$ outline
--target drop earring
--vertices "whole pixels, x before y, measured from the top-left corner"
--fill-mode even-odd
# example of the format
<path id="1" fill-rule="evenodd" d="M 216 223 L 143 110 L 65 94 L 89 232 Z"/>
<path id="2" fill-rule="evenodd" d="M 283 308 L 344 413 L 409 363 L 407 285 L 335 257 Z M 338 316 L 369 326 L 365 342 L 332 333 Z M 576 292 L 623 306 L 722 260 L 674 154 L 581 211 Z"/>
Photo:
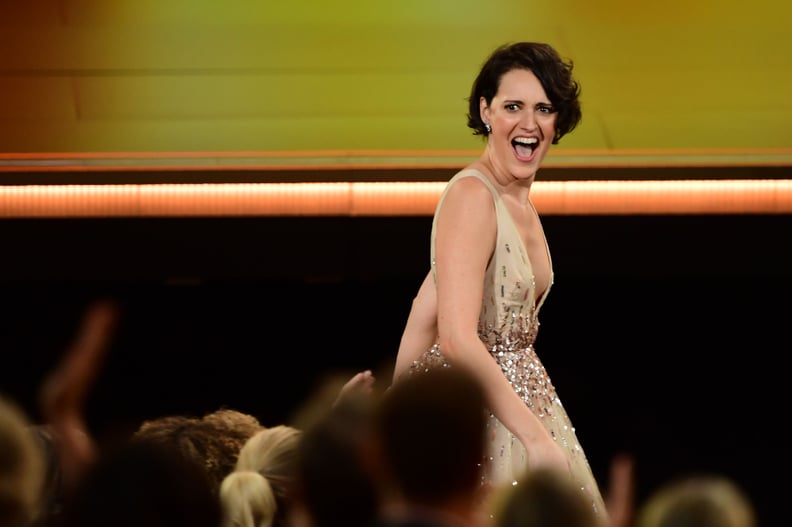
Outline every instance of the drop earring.
<path id="1" fill-rule="evenodd" d="M 487 122 L 485 122 L 484 125 L 485 129 L 488 135 L 489 134 L 493 131 L 492 130 L 491 125 Z"/>

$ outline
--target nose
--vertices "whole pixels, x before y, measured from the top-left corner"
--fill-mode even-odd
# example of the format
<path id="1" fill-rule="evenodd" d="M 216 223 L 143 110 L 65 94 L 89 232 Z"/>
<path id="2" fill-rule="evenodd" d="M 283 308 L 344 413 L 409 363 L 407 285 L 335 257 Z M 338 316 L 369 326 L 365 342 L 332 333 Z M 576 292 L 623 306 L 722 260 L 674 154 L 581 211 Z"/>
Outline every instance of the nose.
<path id="1" fill-rule="evenodd" d="M 537 117 L 535 111 L 527 111 L 523 114 L 520 125 L 523 129 L 527 131 L 532 131 L 536 129 L 537 125 Z"/>

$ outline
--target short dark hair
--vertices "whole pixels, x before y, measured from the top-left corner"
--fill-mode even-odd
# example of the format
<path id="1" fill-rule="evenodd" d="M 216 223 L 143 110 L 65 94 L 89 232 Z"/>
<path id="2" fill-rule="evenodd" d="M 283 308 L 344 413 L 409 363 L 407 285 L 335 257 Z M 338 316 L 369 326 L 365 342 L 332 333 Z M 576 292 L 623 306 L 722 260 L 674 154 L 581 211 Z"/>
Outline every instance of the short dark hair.
<path id="1" fill-rule="evenodd" d="M 579 84 L 572 76 L 573 62 L 560 56 L 550 44 L 531 42 L 519 42 L 500 46 L 486 60 L 474 82 L 468 100 L 469 106 L 466 125 L 473 130 L 474 135 L 489 135 L 480 116 L 480 100 L 483 96 L 489 105 L 497 93 L 503 75 L 515 69 L 523 69 L 531 71 L 537 77 L 558 114 L 555 133 L 552 143 L 557 144 L 562 137 L 573 130 L 580 122 L 582 114 L 579 98 L 581 89 Z"/>
<path id="2" fill-rule="evenodd" d="M 384 394 L 373 420 L 375 434 L 379 437 L 392 475 L 402 494 L 410 501 L 427 505 L 438 503 L 458 493 L 470 492 L 479 487 L 481 480 L 481 464 L 485 455 L 485 442 L 486 416 L 484 391 L 475 378 L 460 367 L 432 369 L 412 375 L 396 383 Z"/>

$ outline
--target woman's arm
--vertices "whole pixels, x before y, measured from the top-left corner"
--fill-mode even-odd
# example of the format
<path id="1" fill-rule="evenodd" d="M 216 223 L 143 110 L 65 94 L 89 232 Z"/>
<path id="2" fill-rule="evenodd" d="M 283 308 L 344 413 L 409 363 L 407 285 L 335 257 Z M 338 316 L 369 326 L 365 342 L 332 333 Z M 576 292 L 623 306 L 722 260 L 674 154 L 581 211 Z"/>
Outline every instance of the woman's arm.
<path id="1" fill-rule="evenodd" d="M 478 335 L 478 324 L 484 289 L 485 272 L 495 246 L 497 231 L 496 215 L 491 193 L 481 181 L 471 177 L 458 180 L 448 191 L 438 212 L 435 240 L 435 256 L 437 281 L 438 323 L 441 351 L 451 363 L 468 369 L 477 377 L 484 387 L 490 409 L 501 422 L 520 440 L 527 450 L 530 466 L 544 465 L 568 470 L 567 458 L 536 415 L 525 404 L 515 392 L 499 366 L 493 359 Z"/>
<path id="2" fill-rule="evenodd" d="M 394 382 L 409 369 L 412 363 L 435 344 L 437 336 L 437 300 L 432 271 L 430 270 L 427 274 L 414 299 L 411 308 L 401 339 L 394 369 L 392 382 Z"/>

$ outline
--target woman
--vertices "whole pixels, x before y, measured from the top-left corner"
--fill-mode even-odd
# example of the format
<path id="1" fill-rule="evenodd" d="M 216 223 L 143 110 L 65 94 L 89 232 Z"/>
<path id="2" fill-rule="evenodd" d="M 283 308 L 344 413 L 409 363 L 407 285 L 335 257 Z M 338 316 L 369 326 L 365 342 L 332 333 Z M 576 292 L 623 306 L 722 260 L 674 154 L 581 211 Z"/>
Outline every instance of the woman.
<path id="1" fill-rule="evenodd" d="M 488 141 L 482 155 L 450 180 L 439 200 L 432 224 L 431 270 L 413 302 L 395 364 L 394 379 L 429 369 L 453 365 L 470 369 L 484 386 L 491 415 L 488 434 L 491 441 L 484 467 L 484 484 L 514 484 L 528 468 L 546 467 L 569 471 L 586 493 L 596 511 L 604 518 L 606 514 L 601 494 L 570 421 L 533 347 L 539 324 L 537 317 L 553 282 L 552 263 L 541 222 L 530 198 L 530 189 L 548 149 L 576 127 L 581 118 L 578 83 L 572 77 L 572 63 L 562 59 L 551 46 L 540 43 L 522 42 L 500 47 L 486 60 L 473 85 L 469 99 L 468 126 Z"/>

